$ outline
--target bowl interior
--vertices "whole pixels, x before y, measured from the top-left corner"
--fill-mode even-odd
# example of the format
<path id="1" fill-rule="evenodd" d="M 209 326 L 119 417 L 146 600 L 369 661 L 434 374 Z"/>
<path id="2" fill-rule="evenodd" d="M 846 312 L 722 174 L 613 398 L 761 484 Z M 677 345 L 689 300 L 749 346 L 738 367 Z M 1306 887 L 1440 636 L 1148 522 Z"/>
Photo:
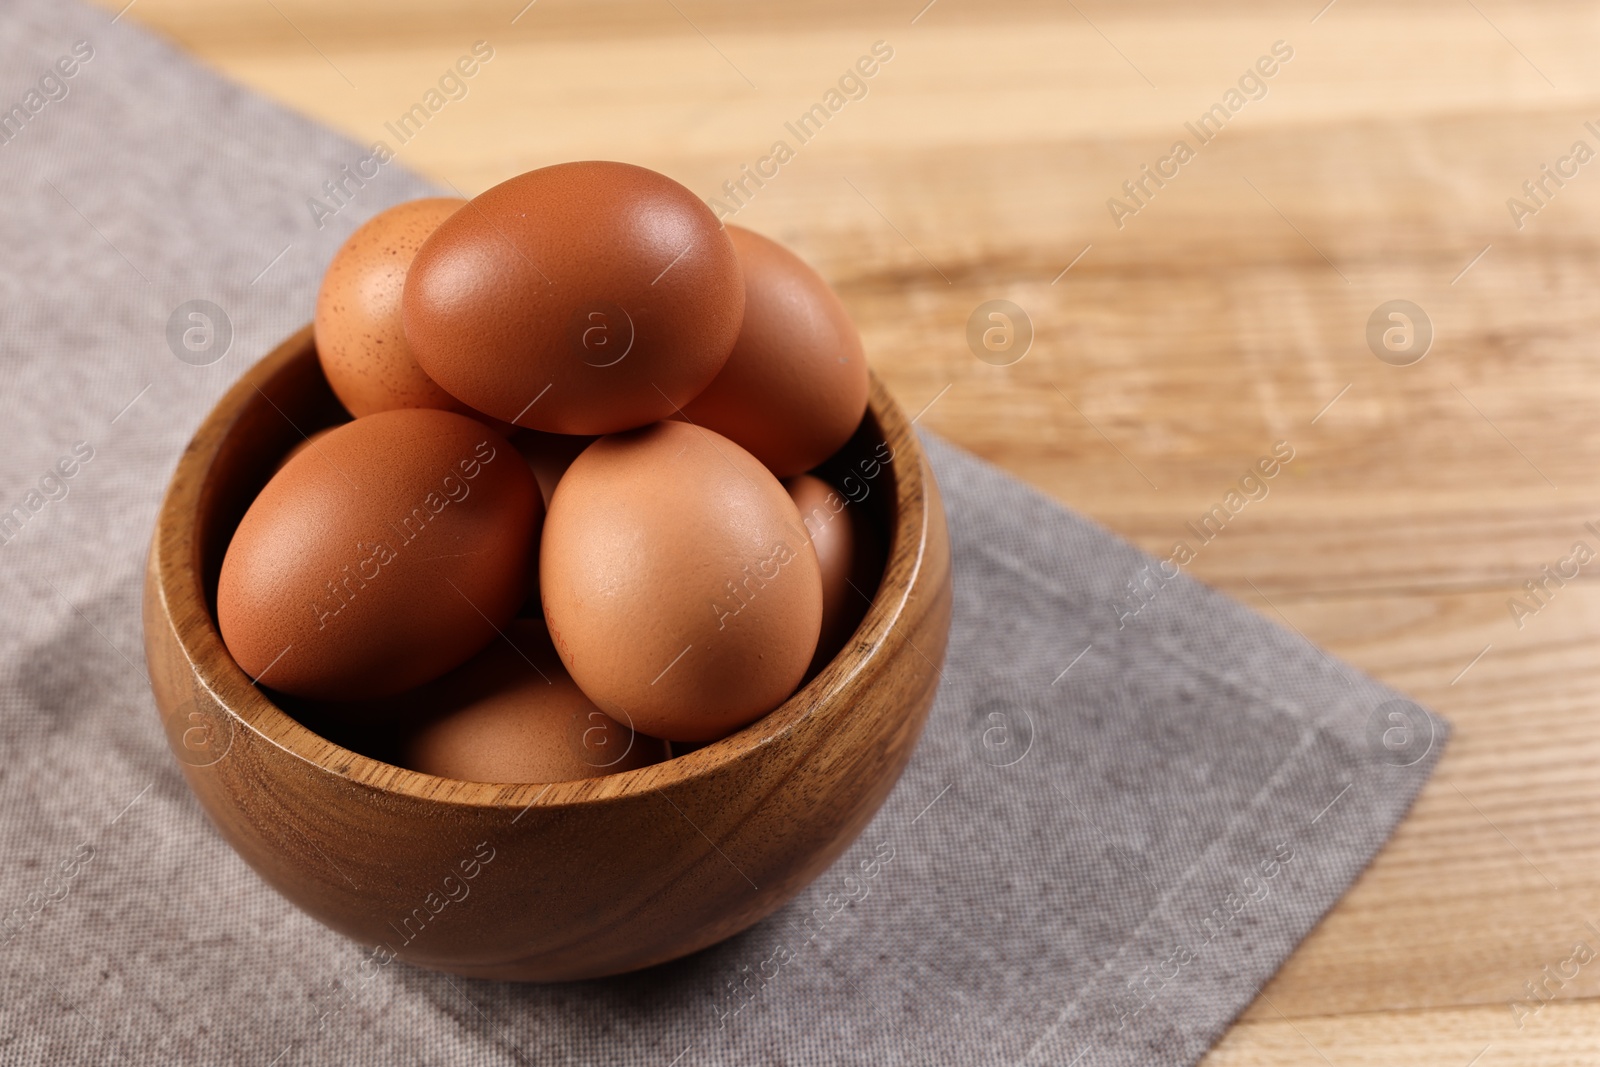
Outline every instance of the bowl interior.
<path id="1" fill-rule="evenodd" d="M 180 463 L 180 475 L 198 463 L 192 570 L 211 623 L 196 639 L 215 648 L 190 650 L 193 663 L 220 662 L 229 677 L 216 679 L 215 690 L 245 723 L 324 769 L 387 789 L 474 804 L 525 806 L 537 793 L 541 805 L 602 799 L 691 777 L 785 733 L 834 687 L 838 687 L 883 640 L 898 605 L 884 604 L 878 588 L 861 591 L 873 599 L 853 637 L 828 665 L 774 711 L 735 733 L 650 767 L 572 783 L 496 785 L 443 779 L 399 767 L 379 731 L 364 730 L 324 707 L 254 686 L 226 653 L 216 626 L 216 590 L 223 557 L 238 523 L 283 456 L 312 432 L 350 420 L 323 377 L 307 327 L 246 374 L 207 421 L 223 420 L 209 436 L 204 428 Z M 866 519 L 879 536 L 886 560 L 918 549 L 922 523 L 905 505 L 902 472 L 908 461 L 921 462 L 909 427 L 875 378 L 868 410 L 851 441 L 817 471 Z"/>

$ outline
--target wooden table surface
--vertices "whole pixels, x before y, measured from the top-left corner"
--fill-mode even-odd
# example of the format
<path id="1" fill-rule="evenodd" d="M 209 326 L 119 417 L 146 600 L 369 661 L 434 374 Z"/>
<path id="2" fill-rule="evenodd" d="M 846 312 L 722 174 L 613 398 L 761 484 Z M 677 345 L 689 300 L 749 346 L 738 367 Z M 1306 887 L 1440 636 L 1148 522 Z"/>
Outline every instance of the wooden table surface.
<path id="1" fill-rule="evenodd" d="M 578 158 L 621 158 L 662 170 L 709 198 L 784 138 L 796 151 L 738 212 L 737 221 L 787 241 L 831 278 L 861 326 L 876 370 L 925 424 L 1159 555 L 1280 439 L 1296 459 L 1187 569 L 1446 715 L 1457 729 L 1440 769 L 1393 840 L 1210 1055 L 1207 1064 L 1590 1064 L 1600 1062 L 1600 959 L 1583 962 L 1600 948 L 1600 654 L 1600 420 L 1600 161 L 1600 11 L 1592 4 L 1462 0 L 1213 3 L 987 0 L 736 4 L 727 0 L 470 0 L 437 6 L 416 0 L 138 0 L 123 16 L 149 25 L 228 76 L 370 143 L 479 39 L 495 56 L 398 154 L 403 163 L 471 194 L 534 166 Z M 1030 351 L 1010 366 L 980 361 L 967 344 L 968 316 L 992 298 L 1019 304 L 1037 332 Z M 1434 335 L 1419 363 L 1416 343 L 1380 361 L 1367 341 L 1369 316 L 1395 298 L 1418 304 Z M 881 40 L 893 56 L 803 145 L 786 129 Z M 1523 584 L 1564 563 L 1579 576 L 1530 599 Z M 1227 123 L 1206 143 L 1184 127 L 1220 102 Z M 1172 175 L 1131 201 L 1122 187 L 1148 164 Z M 1227 96 L 1276 42 L 1293 56 Z M 1169 154 L 1178 138 L 1195 150 L 1180 166 Z M 1572 556 L 1579 541 L 1598 556 L 1586 567 Z"/>

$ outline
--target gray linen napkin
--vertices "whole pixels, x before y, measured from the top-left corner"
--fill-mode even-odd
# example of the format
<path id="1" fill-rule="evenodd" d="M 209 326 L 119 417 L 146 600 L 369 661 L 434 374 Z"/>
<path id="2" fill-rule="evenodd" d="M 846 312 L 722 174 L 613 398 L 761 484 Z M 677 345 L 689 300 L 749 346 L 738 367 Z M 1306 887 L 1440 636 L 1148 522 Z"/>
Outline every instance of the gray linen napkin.
<path id="1" fill-rule="evenodd" d="M 85 7 L 13 0 L 0 30 L 0 108 L 23 107 L 0 127 L 0 284 L 6 448 L 0 463 L 0 856 L 0 1059 L 7 1063 L 534 1063 L 1189 1064 L 1198 1059 L 1380 847 L 1431 770 L 1445 741 L 1446 724 L 1290 634 L 1187 578 L 1153 581 L 1138 550 L 934 437 L 924 438 L 948 505 L 955 560 L 955 617 L 939 700 L 909 771 L 859 843 L 793 905 L 747 933 L 689 959 L 624 978 L 541 988 L 455 979 L 402 965 L 358 972 L 363 950 L 298 913 L 258 880 L 208 826 L 167 752 L 146 686 L 138 614 L 143 553 L 164 482 L 199 417 L 245 367 L 308 318 L 321 265 L 355 225 L 388 204 L 431 191 L 394 161 L 318 221 L 305 204 L 368 152 L 214 77 L 146 35 Z M 1144 582 L 1147 607 L 1124 618 L 1130 583 Z"/>

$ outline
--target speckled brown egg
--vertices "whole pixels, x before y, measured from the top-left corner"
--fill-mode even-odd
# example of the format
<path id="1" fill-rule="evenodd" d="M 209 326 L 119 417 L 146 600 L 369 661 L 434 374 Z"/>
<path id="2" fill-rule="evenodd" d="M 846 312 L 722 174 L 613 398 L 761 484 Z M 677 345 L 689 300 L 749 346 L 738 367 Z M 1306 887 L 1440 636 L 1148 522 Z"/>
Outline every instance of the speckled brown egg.
<path id="1" fill-rule="evenodd" d="M 530 558 L 543 514 L 542 500 L 528 466 L 504 439 L 473 418 L 434 409 L 406 409 L 373 414 L 338 427 L 288 461 L 265 486 L 244 515 L 225 553 L 217 590 L 217 618 L 224 642 L 242 670 L 262 684 L 313 700 L 352 700 L 388 696 L 437 677 L 474 654 L 513 616 L 525 593 Z"/>
<path id="2" fill-rule="evenodd" d="M 342 403 L 355 417 L 398 408 L 434 408 L 478 416 L 477 412 L 433 382 L 416 363 L 405 340 L 400 318 L 401 300 L 406 275 L 416 253 L 428 236 L 466 202 L 458 198 L 427 198 L 403 203 L 382 211 L 358 228 L 335 254 L 325 274 L 317 298 L 314 323 L 316 348 L 327 380 Z"/>
<path id="3" fill-rule="evenodd" d="M 636 427 L 670 415 L 700 392 L 720 370 L 735 342 L 743 312 L 743 281 L 732 243 L 708 207 L 685 187 L 654 171 L 616 162 L 578 162 L 537 169 L 489 189 L 440 225 L 419 250 L 406 281 L 403 306 L 404 332 L 419 365 L 445 390 L 489 415 L 529 428 L 565 434 L 601 434 Z"/>
<path id="4" fill-rule="evenodd" d="M 638 733 L 599 710 L 572 681 L 552 647 L 542 620 L 516 619 L 478 655 L 441 678 L 401 698 L 401 702 L 424 722 L 406 742 L 403 760 L 412 769 L 447 778 L 494 783 L 563 782 L 635 769 L 668 759 L 666 742 Z"/>
<path id="5" fill-rule="evenodd" d="M 745 285 L 745 310 L 739 337 L 723 369 L 704 391 L 682 408 L 684 417 L 738 442 L 782 479 L 812 469 L 837 451 L 853 434 L 867 408 L 869 377 L 859 332 L 836 294 L 816 271 L 780 244 L 739 226 L 726 226 L 739 258 Z"/>
<path id="6" fill-rule="evenodd" d="M 864 512 L 822 479 L 802 474 L 783 483 L 798 510 L 820 566 L 823 596 L 823 611 L 820 637 L 810 671 L 819 670 L 841 650 L 861 621 L 876 592 L 883 565 L 881 539 Z"/>
<path id="7" fill-rule="evenodd" d="M 631 432 L 602 437 L 577 458 L 556 487 L 539 555 L 543 610 L 557 650 L 577 684 L 603 710 L 648 734 L 678 742 L 717 738 L 760 717 L 787 698 L 801 680 L 817 643 L 822 617 L 822 578 L 795 506 L 781 484 L 750 454 L 718 434 L 671 420 Z"/>

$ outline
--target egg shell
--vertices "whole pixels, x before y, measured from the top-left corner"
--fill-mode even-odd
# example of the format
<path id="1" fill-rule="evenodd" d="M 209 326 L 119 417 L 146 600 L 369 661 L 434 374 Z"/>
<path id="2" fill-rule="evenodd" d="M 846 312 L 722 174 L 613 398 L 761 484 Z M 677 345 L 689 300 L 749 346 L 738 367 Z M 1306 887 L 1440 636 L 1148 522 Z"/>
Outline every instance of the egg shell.
<path id="1" fill-rule="evenodd" d="M 416 363 L 405 340 L 400 317 L 404 280 L 417 251 L 436 227 L 467 202 L 459 198 L 427 198 L 402 203 L 382 211 L 357 228 L 334 255 L 324 275 L 315 305 L 314 330 L 316 347 L 323 372 L 338 399 L 356 417 L 399 408 L 436 408 L 488 419 L 440 387 Z"/>
<path id="2" fill-rule="evenodd" d="M 884 561 L 881 538 L 861 510 L 825 481 L 813 475 L 800 475 L 783 482 L 798 510 L 819 563 L 823 595 L 823 613 L 819 640 L 808 675 L 821 669 L 843 648 L 864 616 L 877 589 Z"/>
<path id="3" fill-rule="evenodd" d="M 543 515 L 543 502 L 527 465 L 502 437 L 467 416 L 430 409 L 403 409 L 366 416 L 334 429 L 288 461 L 268 482 L 243 516 L 224 556 L 217 592 L 217 619 L 225 644 L 243 671 L 264 685 L 310 699 L 353 700 L 391 695 L 437 677 L 474 654 L 513 616 L 525 593 L 531 554 Z"/>
<path id="4" fill-rule="evenodd" d="M 718 432 L 746 448 L 780 478 L 795 476 L 822 463 L 850 439 L 863 417 L 868 400 L 869 374 L 858 330 L 837 295 L 816 271 L 779 243 L 739 226 L 726 226 L 738 256 L 745 284 L 745 307 L 740 334 L 723 369 L 704 391 L 683 407 L 683 418 Z"/>
<path id="5" fill-rule="evenodd" d="M 563 782 L 640 768 L 668 758 L 666 742 L 639 733 L 603 713 L 576 686 L 555 653 L 542 620 L 517 619 L 508 625 L 483 651 L 443 677 L 399 698 L 408 714 L 424 721 L 407 741 L 402 759 L 409 768 L 446 778 L 491 783 Z"/>
<path id="6" fill-rule="evenodd" d="M 795 506 L 783 487 L 754 457 L 718 434 L 669 420 L 632 432 L 602 437 L 581 454 L 561 479 L 552 501 L 540 553 L 540 582 L 544 613 L 558 652 L 579 687 L 603 710 L 648 734 L 678 742 L 715 739 L 758 718 L 785 700 L 800 683 L 817 643 L 822 617 L 822 578 Z"/>
<path id="7" fill-rule="evenodd" d="M 657 172 L 619 162 L 580 162 L 537 169 L 491 188 L 439 226 L 418 251 L 406 281 L 403 305 L 404 332 L 420 366 L 446 390 L 490 416 L 546 432 L 593 435 L 638 427 L 672 414 L 702 390 L 720 370 L 735 342 L 743 312 L 743 281 L 732 243 L 706 204 L 687 189 Z"/>

